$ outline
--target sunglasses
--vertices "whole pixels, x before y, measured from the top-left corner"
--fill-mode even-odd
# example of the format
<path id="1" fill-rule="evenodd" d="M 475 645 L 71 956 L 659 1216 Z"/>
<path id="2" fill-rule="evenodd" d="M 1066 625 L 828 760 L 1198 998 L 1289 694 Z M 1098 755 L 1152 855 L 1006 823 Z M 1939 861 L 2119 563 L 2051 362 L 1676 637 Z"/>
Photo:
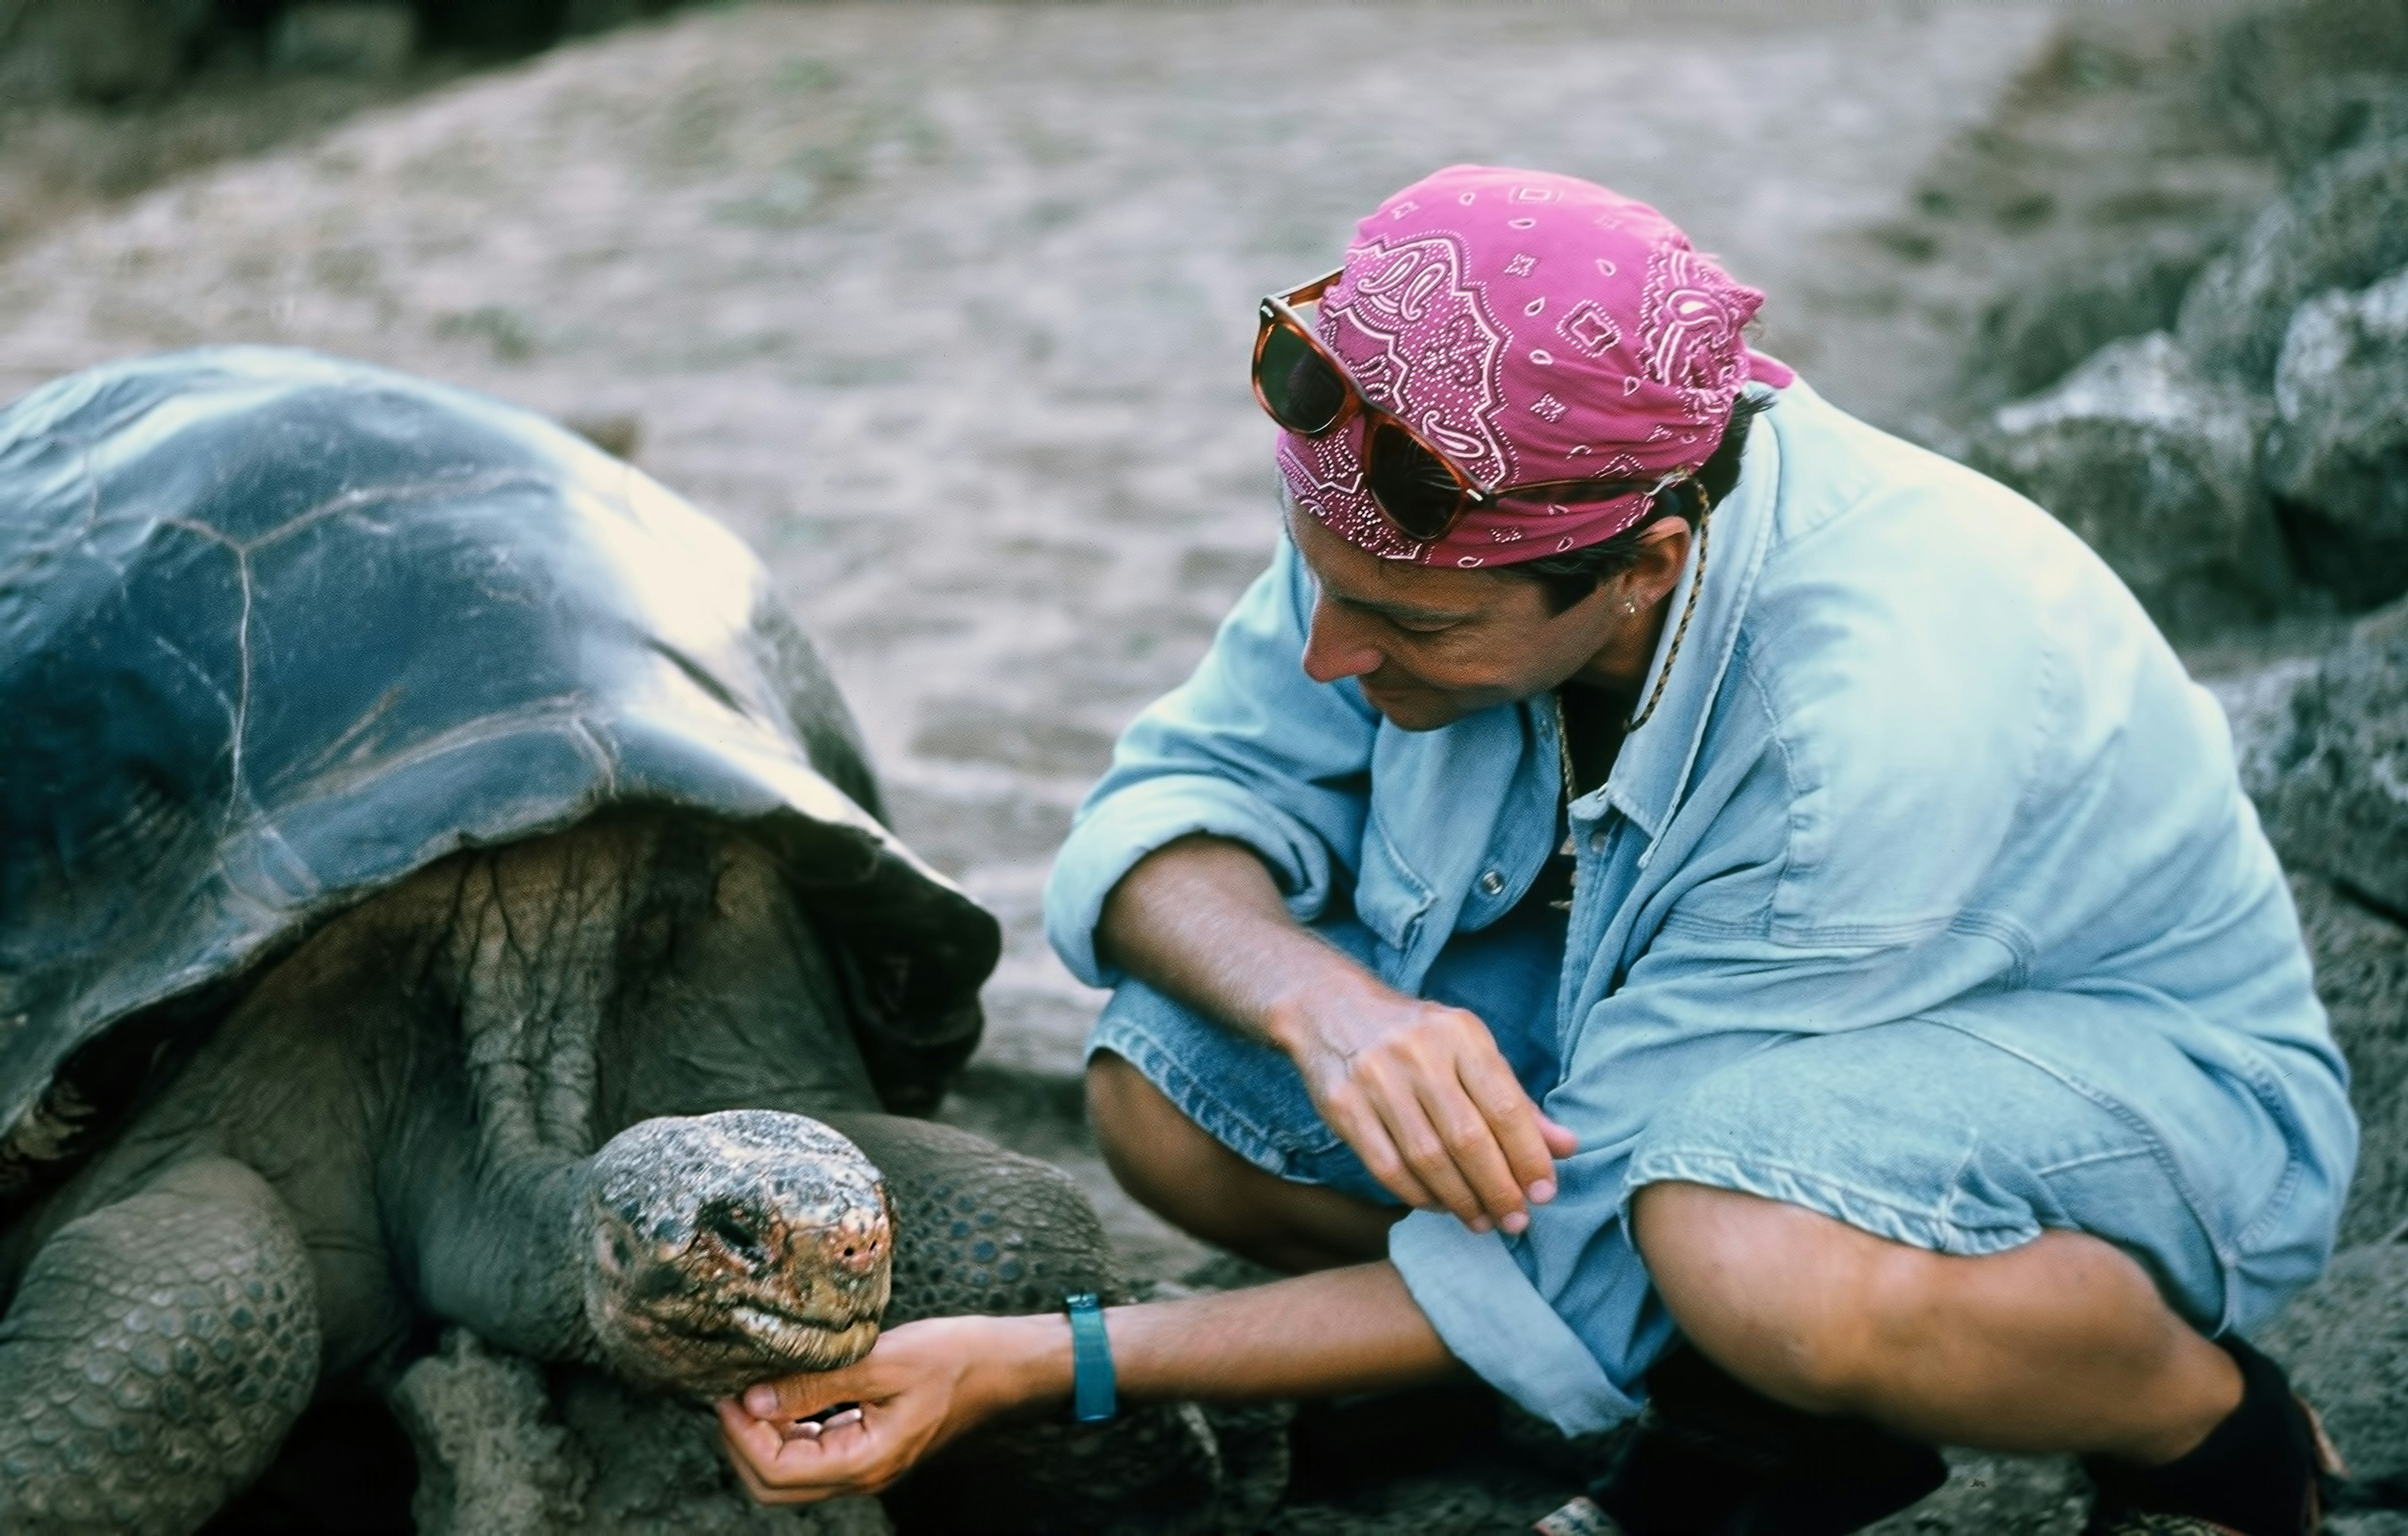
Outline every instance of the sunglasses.
<path id="1" fill-rule="evenodd" d="M 1486 487 L 1391 411 L 1364 396 L 1340 361 L 1325 346 L 1294 307 L 1317 301 L 1343 275 L 1341 267 L 1283 295 L 1265 296 L 1260 302 L 1252 376 L 1255 396 L 1266 412 L 1283 427 L 1312 439 L 1323 437 L 1360 414 L 1367 420 L 1363 458 L 1366 487 L 1379 514 L 1400 535 L 1418 543 L 1441 539 L 1468 511 L 1511 501 L 1598 503 L 1642 491 L 1658 492 L 1688 477 L 1684 470 L 1653 481 L 1563 480 Z"/>

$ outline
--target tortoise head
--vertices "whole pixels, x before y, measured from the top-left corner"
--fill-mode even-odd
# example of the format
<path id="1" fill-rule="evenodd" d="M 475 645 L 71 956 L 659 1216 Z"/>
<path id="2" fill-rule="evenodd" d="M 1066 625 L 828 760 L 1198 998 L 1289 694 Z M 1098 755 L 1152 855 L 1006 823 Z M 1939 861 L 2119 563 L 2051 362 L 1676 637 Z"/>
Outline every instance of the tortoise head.
<path id="1" fill-rule="evenodd" d="M 870 1350 L 890 1292 L 891 1221 L 877 1170 L 849 1140 L 809 1117 L 764 1110 L 642 1121 L 609 1140 L 591 1164 L 581 1217 L 589 1246 L 583 1279 L 584 1311 L 610 1364 L 641 1383 L 717 1397 L 764 1378 L 847 1365 Z"/>

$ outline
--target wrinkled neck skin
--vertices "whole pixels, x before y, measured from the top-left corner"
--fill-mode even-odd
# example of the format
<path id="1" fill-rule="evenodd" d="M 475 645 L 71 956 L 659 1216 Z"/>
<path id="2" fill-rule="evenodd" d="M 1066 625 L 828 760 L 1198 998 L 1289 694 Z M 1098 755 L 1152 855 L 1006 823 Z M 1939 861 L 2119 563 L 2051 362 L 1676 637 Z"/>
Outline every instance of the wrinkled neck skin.
<path id="1" fill-rule="evenodd" d="M 420 1059 L 428 1078 L 404 1097 L 380 1162 L 379 1182 L 397 1261 L 423 1309 L 466 1325 L 492 1342 L 536 1357 L 594 1359 L 596 1350 L 581 1307 L 580 1266 L 588 1260 L 578 1228 L 595 1153 L 598 1040 L 641 857 L 626 838 L 559 839 L 461 864 L 454 879 L 423 884 L 387 920 L 424 942 L 424 990 L 450 1002 L 458 1033 L 456 1045 L 428 1049 Z"/>
<path id="2" fill-rule="evenodd" d="M 411 1254 L 411 1288 L 425 1311 L 464 1324 L 489 1342 L 532 1357 L 599 1363 L 601 1356 L 584 1310 L 580 1279 L 586 1246 L 578 1228 L 593 1159 L 477 1167 L 465 1157 L 440 1171 L 422 1167 L 431 1213 L 422 1216 Z M 442 1186 L 455 1184 L 475 1189 L 475 1198 L 441 1206 Z"/>
<path id="3" fill-rule="evenodd" d="M 402 931 L 429 935 L 423 995 L 448 1000 L 457 1044 L 424 1057 L 436 1079 L 408 1096 L 380 1174 L 418 1305 L 527 1356 L 600 1361 L 653 1385 L 720 1394 L 767 1375 L 841 1365 L 867 1351 L 888 1296 L 892 1239 L 876 1168 L 813 1113 L 875 1102 L 843 1014 L 835 977 L 772 860 L 743 840 L 664 820 L 631 817 L 467 860 L 427 896 L 431 910 L 398 913 Z"/>

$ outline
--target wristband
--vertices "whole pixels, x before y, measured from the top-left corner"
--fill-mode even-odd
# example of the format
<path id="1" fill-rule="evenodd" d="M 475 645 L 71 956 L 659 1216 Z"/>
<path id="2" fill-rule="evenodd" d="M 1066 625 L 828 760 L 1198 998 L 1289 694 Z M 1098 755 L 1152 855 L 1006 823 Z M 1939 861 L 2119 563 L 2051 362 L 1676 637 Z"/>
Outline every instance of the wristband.
<path id="1" fill-rule="evenodd" d="M 1073 1421 L 1080 1424 L 1094 1424 L 1111 1420 L 1117 1414 L 1116 1381 L 1102 1309 L 1098 1297 L 1091 1291 L 1068 1295 L 1065 1303 L 1072 1335 L 1074 1373 Z"/>

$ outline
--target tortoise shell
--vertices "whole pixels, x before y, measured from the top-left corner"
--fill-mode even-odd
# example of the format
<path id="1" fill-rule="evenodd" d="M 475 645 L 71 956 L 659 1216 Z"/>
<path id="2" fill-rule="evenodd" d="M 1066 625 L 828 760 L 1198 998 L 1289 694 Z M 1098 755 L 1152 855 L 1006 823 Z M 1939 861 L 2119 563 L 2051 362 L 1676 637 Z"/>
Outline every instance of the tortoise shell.
<path id="1" fill-rule="evenodd" d="M 778 855 L 846 971 L 858 1040 L 890 1108 L 931 1107 L 981 1030 L 976 994 L 1000 952 L 996 921 L 888 832 L 855 728 L 823 664 L 740 540 L 645 475 L 538 416 L 483 396 L 348 361 L 278 348 L 212 348 L 107 366 L 53 381 L 0 412 L 0 1190 L 106 1128 L 86 1078 L 139 1076 L 149 1057 L 220 1012 L 246 977 L 328 918 L 456 850 L 552 833 L 614 806 L 668 804 L 740 825 Z"/>

